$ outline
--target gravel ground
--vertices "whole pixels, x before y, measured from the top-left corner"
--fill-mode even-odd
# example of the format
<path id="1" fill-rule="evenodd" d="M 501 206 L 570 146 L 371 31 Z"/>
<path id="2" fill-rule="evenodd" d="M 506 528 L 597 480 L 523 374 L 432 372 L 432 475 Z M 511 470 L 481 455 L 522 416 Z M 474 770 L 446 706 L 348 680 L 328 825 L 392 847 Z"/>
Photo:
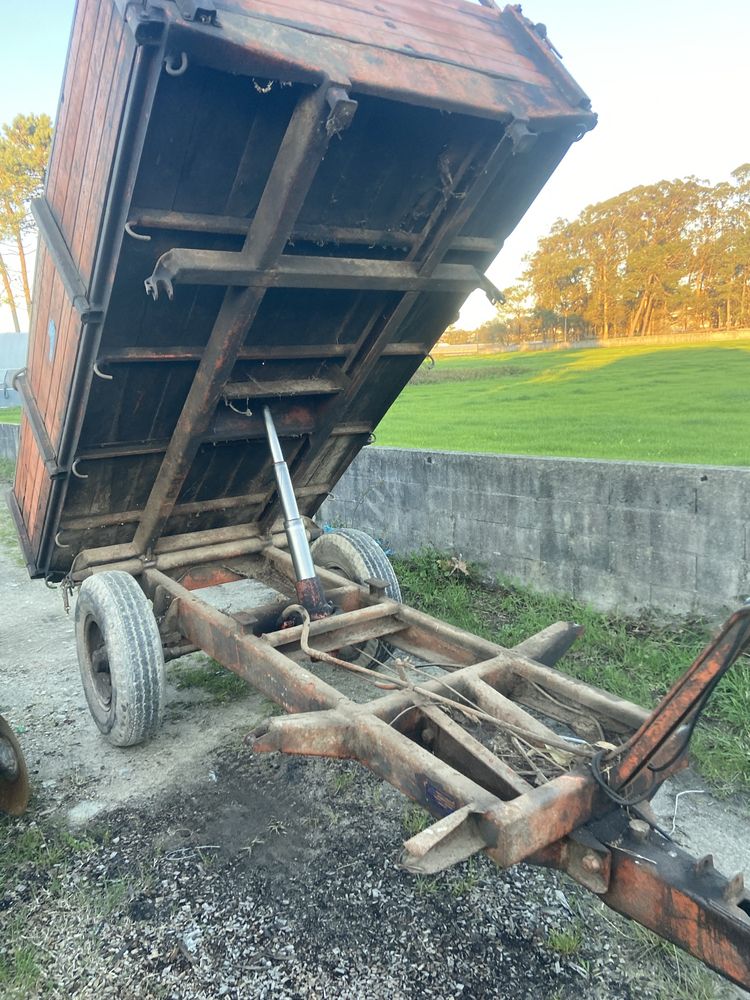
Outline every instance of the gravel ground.
<path id="1" fill-rule="evenodd" d="M 394 790 L 360 769 L 332 762 L 262 756 L 232 747 L 215 759 L 207 777 L 144 809 L 115 811 L 86 832 L 65 838 L 64 858 L 57 858 L 54 828 L 42 827 L 53 864 L 40 863 L 44 849 L 18 868 L 0 896 L 2 939 L 31 944 L 43 973 L 38 985 L 48 997 L 168 998 L 175 1000 L 270 998 L 481 998 L 608 1000 L 672 996 L 651 964 L 638 962 L 651 946 L 634 944 L 626 924 L 597 906 L 571 882 L 554 874 L 523 866 L 501 873 L 483 857 L 439 877 L 415 879 L 398 868 L 397 858 L 410 808 Z M 13 824 L 16 845 L 34 834 L 33 817 Z"/>

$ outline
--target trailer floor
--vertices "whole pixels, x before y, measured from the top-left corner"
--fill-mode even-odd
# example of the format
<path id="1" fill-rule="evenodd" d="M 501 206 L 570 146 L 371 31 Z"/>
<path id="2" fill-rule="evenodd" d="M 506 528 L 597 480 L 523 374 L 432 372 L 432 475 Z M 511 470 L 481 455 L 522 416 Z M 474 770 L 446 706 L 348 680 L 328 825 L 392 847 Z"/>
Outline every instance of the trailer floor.
<path id="1" fill-rule="evenodd" d="M 482 857 L 436 879 L 415 879 L 396 867 L 400 844 L 421 817 L 396 791 L 352 764 L 250 754 L 241 738 L 270 708 L 254 694 L 219 704 L 211 694 L 173 684 L 184 665 L 168 665 L 170 699 L 164 731 L 149 746 L 127 751 L 111 749 L 92 727 L 80 688 L 71 620 L 63 615 L 58 595 L 29 580 L 6 541 L 0 555 L 0 710 L 19 731 L 36 793 L 27 818 L 0 821 L 0 996 L 171 998 L 176 1000 L 333 997 L 399 1000 L 408 998 L 507 997 L 519 1000 L 712 997 L 741 995 L 681 956 L 678 974 L 669 955 L 560 875 L 522 866 L 503 874 Z M 699 854 L 711 847 L 724 870 L 748 869 L 747 816 L 739 806 L 729 809 L 706 794 L 681 798 L 677 826 L 682 842 Z M 675 791 L 696 786 L 694 780 L 663 792 L 659 812 L 671 822 Z"/>

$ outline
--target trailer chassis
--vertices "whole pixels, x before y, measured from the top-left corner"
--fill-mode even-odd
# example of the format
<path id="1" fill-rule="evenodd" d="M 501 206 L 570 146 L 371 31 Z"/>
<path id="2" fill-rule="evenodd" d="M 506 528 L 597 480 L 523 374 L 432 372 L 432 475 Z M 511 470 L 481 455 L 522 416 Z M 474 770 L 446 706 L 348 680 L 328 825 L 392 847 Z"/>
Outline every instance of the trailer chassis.
<path id="1" fill-rule="evenodd" d="M 295 602 L 298 582 L 293 559 L 280 530 L 261 537 L 254 526 L 227 542 L 219 531 L 211 544 L 194 532 L 181 550 L 178 537 L 149 560 L 106 561 L 107 550 L 86 552 L 71 583 L 106 570 L 124 569 L 134 575 L 153 604 L 167 658 L 200 648 L 290 714 L 270 719 L 247 737 L 253 750 L 356 760 L 425 808 L 437 821 L 405 843 L 401 864 L 412 872 L 435 873 L 482 851 L 503 869 L 523 861 L 562 870 L 613 908 L 667 938 L 737 984 L 750 987 L 750 901 L 740 873 L 728 880 L 714 868 L 712 857 L 691 858 L 657 824 L 647 802 L 666 778 L 686 765 L 690 735 L 714 687 L 750 643 L 750 606 L 736 612 L 652 712 L 553 669 L 582 630 L 575 624 L 560 621 L 511 649 L 477 637 L 384 596 L 384 581 L 372 578 L 364 586 L 319 565 L 314 568 L 336 613 L 316 620 Z M 229 614 L 201 599 L 200 588 L 243 578 L 248 561 L 288 580 L 290 597 L 278 605 Z M 574 764 L 544 783 L 535 784 L 468 730 L 488 724 L 531 745 L 569 755 Z M 335 653 L 373 638 L 384 638 L 399 656 L 389 667 L 358 668 Z M 371 700 L 357 702 L 320 676 L 320 662 L 352 670 L 381 689 Z M 582 720 L 593 720 L 610 742 L 583 740 L 561 734 L 538 717 L 581 731 Z M 441 676 L 429 676 L 415 665 L 425 661 L 444 668 Z M 303 518 L 308 535 L 321 534 L 313 523 Z"/>

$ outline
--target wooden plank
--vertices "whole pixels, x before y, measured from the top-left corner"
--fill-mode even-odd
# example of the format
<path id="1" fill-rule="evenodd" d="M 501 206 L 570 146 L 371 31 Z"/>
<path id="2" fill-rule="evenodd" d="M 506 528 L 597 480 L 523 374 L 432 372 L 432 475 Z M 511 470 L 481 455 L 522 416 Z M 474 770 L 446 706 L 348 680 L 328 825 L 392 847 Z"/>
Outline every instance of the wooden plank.
<path id="1" fill-rule="evenodd" d="M 87 0 L 82 16 L 81 35 L 75 62 L 69 67 L 67 72 L 71 80 L 65 99 L 67 110 L 64 129 L 61 134 L 61 141 L 59 155 L 56 150 L 56 181 L 50 204 L 59 224 L 63 218 L 69 185 L 77 186 L 79 178 L 73 175 L 73 160 L 78 133 L 81 122 L 84 97 L 99 5 L 95 0 Z M 65 229 L 61 227 L 64 236 L 69 240 L 71 234 Z"/>
<path id="2" fill-rule="evenodd" d="M 342 386 L 334 379 L 319 377 L 313 378 L 262 380 L 252 379 L 247 381 L 227 382 L 222 392 L 223 397 L 230 400 L 278 397 L 286 397 L 314 395 L 327 395 L 336 394 L 342 392 Z"/>
<path id="3" fill-rule="evenodd" d="M 71 254 L 81 272 L 81 256 L 86 225 L 90 213 L 101 214 L 103 207 L 101 198 L 94 198 L 101 193 L 94 190 L 100 153 L 107 126 L 107 111 L 117 66 L 117 59 L 122 29 L 122 25 L 112 6 L 100 58 L 96 98 L 91 113 L 91 128 L 84 172 L 82 177 L 74 227 L 70 246 Z M 84 283 L 89 287 L 90 273 L 81 273 Z M 106 3 L 102 6 L 106 11 Z"/>
<path id="4" fill-rule="evenodd" d="M 47 406 L 49 398 L 55 394 L 56 380 L 56 364 L 60 361 L 63 348 L 62 342 L 67 316 L 65 307 L 67 300 L 62 280 L 57 272 L 53 269 L 52 286 L 47 321 L 43 328 L 47 335 L 50 328 L 50 323 L 54 323 L 54 349 L 50 358 L 48 337 L 47 349 L 40 353 L 38 362 L 41 375 L 39 389 L 35 393 L 38 407 L 48 432 L 50 428 L 49 412 Z"/>
<path id="5" fill-rule="evenodd" d="M 33 437 L 25 413 L 22 412 L 19 431 L 20 438 L 13 488 L 20 511 L 25 509 L 25 499 L 29 485 L 28 466 L 29 437 Z"/>
<path id="6" fill-rule="evenodd" d="M 90 211 L 86 218 L 83 233 L 79 269 L 85 280 L 90 280 L 95 256 L 115 150 L 124 108 L 126 94 L 131 75 L 136 48 L 131 32 L 120 25 L 115 28 L 119 36 L 115 74 L 110 88 L 97 160 L 92 180 L 91 203 L 101 207 L 102 211 Z"/>
<path id="7" fill-rule="evenodd" d="M 452 62 L 460 66 L 539 84 L 546 84 L 549 80 L 503 36 L 498 27 L 498 31 L 479 30 L 466 18 L 452 24 L 443 24 L 423 7 L 424 19 L 410 15 L 403 6 L 386 17 L 342 3 L 332 3 L 322 0 L 253 0 L 252 14 L 293 26 L 313 29 L 315 33 L 399 52 L 404 52 L 437 62 Z"/>
<path id="8" fill-rule="evenodd" d="M 77 350 L 81 327 L 80 319 L 74 307 L 64 298 L 61 306 L 62 330 L 53 368 L 53 380 L 46 410 L 45 420 L 53 446 L 57 449 L 59 445 L 60 434 L 65 411 L 68 401 L 70 382 L 77 355 Z"/>
<path id="9" fill-rule="evenodd" d="M 83 33 L 84 13 L 88 0 L 76 0 L 71 28 L 65 72 L 62 84 L 54 126 L 53 140 L 49 164 L 46 175 L 45 193 L 50 204 L 59 208 L 57 198 L 58 182 L 61 172 L 62 145 L 69 113 L 71 92 L 76 82 L 76 66 Z"/>
<path id="10" fill-rule="evenodd" d="M 192 212 L 163 211 L 135 208 L 130 215 L 133 226 L 148 229 L 179 231 L 201 234 L 245 236 L 253 218 Z M 404 248 L 410 248 L 419 238 L 418 234 L 397 230 L 380 230 L 319 224 L 315 225 L 298 223 L 290 238 L 290 243 L 309 241 L 318 244 L 323 243 Z M 496 253 L 498 249 L 497 241 L 478 237 L 456 237 L 450 250 L 489 253 Z"/>
<path id="11" fill-rule="evenodd" d="M 38 397 L 44 377 L 43 358 L 48 349 L 48 340 L 47 333 L 50 301 L 54 274 L 53 264 L 44 244 L 40 242 L 38 250 L 39 262 L 35 276 L 35 282 L 32 297 L 33 301 L 27 366 L 29 383 L 36 398 Z"/>
<path id="12" fill-rule="evenodd" d="M 83 90 L 70 169 L 72 183 L 69 182 L 62 214 L 59 218 L 61 230 L 65 235 L 70 249 L 77 226 L 81 221 L 78 210 L 82 192 L 87 176 L 94 169 L 89 157 L 90 142 L 98 146 L 102 124 L 95 119 L 94 110 L 99 89 L 102 83 L 102 74 L 104 55 L 113 7 L 111 0 L 102 0 L 92 17 L 93 33 L 85 84 Z"/>

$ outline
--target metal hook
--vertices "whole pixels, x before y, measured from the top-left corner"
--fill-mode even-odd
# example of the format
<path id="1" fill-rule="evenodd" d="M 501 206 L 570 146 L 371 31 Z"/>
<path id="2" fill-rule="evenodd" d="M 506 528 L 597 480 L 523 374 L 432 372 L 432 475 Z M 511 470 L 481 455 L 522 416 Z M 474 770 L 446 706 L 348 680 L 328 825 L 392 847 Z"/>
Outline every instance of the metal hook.
<path id="1" fill-rule="evenodd" d="M 105 373 L 100 370 L 98 366 L 98 361 L 93 364 L 93 371 L 95 375 L 104 380 L 113 380 L 114 376 L 111 374 Z"/>
<path id="2" fill-rule="evenodd" d="M 188 68 L 188 58 L 186 52 L 182 51 L 180 55 L 180 60 L 179 65 L 174 66 L 175 54 L 170 54 L 164 61 L 164 67 L 167 74 L 174 77 L 182 76 Z"/>
<path id="3" fill-rule="evenodd" d="M 56 546 L 60 548 L 67 549 L 71 548 L 71 546 L 60 542 L 59 539 L 61 532 L 62 531 L 58 531 L 54 538 L 54 542 Z"/>
<path id="4" fill-rule="evenodd" d="M 251 417 L 252 416 L 252 412 L 249 407 L 249 399 L 245 399 L 245 408 L 246 409 L 242 410 L 233 405 L 232 400 L 226 400 L 226 405 L 233 411 L 241 415 Z"/>
<path id="5" fill-rule="evenodd" d="M 148 242 L 152 239 L 151 235 L 137 233 L 132 229 L 133 224 L 129 221 L 125 223 L 124 229 L 127 235 L 136 240 Z"/>
<path id="6" fill-rule="evenodd" d="M 89 478 L 87 474 L 83 474 L 77 471 L 77 466 L 80 459 L 75 459 L 71 466 L 71 473 L 77 478 L 81 479 L 85 479 Z"/>

